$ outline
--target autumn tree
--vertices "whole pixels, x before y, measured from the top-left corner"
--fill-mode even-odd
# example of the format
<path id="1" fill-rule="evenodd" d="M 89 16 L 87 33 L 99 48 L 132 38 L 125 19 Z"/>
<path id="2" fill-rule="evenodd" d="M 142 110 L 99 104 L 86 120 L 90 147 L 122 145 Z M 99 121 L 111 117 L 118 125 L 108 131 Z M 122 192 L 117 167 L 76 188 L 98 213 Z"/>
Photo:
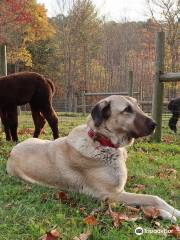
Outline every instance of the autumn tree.
<path id="1" fill-rule="evenodd" d="M 60 13 L 57 19 L 56 17 L 57 35 L 57 39 L 59 39 L 59 45 L 61 57 L 61 66 L 62 74 L 64 77 L 65 99 L 66 99 L 67 106 L 66 106 L 69 111 L 72 111 L 74 107 L 74 96 L 78 94 L 81 91 L 86 90 L 87 86 L 87 82 L 89 78 L 87 69 L 90 69 L 91 62 L 97 51 L 100 45 L 101 27 L 101 22 L 98 17 L 98 14 L 94 6 L 90 0 L 77 0 L 73 1 L 70 1 L 68 5 L 70 6 L 67 12 L 67 9 L 60 8 Z M 59 1 L 60 6 L 65 1 Z"/>
<path id="2" fill-rule="evenodd" d="M 166 32 L 166 36 L 167 54 L 169 61 L 167 58 L 168 67 L 167 65 L 168 70 L 173 72 L 178 70 L 179 66 L 180 68 L 179 62 L 180 42 L 180 12 L 180 1 L 174 0 L 147 0 L 148 6 L 151 16 L 157 24 L 159 24 L 160 28 Z"/>
<path id="3" fill-rule="evenodd" d="M 9 0 L 2 0 L 0 3 L 1 14 L 0 17 L 0 26 L 1 30 L 0 35 L 0 42 L 8 44 L 8 62 L 16 64 L 17 68 L 19 62 L 24 62 L 26 66 L 31 66 L 32 62 L 31 55 L 27 48 L 30 43 L 35 42 L 39 40 L 48 38 L 53 33 L 53 29 L 49 23 L 44 5 L 39 4 L 34 0 L 15 0 L 17 1 Z"/>
<path id="4" fill-rule="evenodd" d="M 154 20 L 166 34 L 166 46 L 165 51 L 166 49 L 165 60 L 165 65 L 166 71 L 173 71 L 171 72 L 179 71 L 180 69 L 179 57 L 180 53 L 180 1 L 178 0 L 147 0 L 149 11 L 151 15 L 151 16 Z M 171 94 L 170 92 L 171 97 L 175 97 L 176 95 L 176 86 L 179 86 L 175 83 L 172 83 L 171 86 Z"/>

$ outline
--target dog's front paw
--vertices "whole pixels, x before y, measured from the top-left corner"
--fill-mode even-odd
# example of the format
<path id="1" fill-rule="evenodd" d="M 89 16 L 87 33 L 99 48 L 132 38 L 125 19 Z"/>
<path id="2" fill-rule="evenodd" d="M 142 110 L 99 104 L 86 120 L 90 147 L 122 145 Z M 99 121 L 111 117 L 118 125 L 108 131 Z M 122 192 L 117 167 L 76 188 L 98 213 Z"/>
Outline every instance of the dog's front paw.
<path id="1" fill-rule="evenodd" d="M 176 223 L 177 219 L 176 220 L 176 215 L 174 214 L 172 214 L 167 211 L 162 209 L 158 209 L 160 213 L 160 217 L 163 219 L 169 220 L 173 223 Z"/>
<path id="2" fill-rule="evenodd" d="M 180 218 L 180 211 L 176 209 L 174 209 L 174 216 L 177 216 L 175 217 Z"/>

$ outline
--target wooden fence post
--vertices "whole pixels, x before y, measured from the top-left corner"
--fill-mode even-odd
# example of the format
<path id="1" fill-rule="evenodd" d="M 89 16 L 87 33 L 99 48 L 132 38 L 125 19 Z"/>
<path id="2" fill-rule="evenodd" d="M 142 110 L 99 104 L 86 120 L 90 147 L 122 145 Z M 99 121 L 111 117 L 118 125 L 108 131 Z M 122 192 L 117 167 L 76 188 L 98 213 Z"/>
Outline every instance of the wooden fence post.
<path id="1" fill-rule="evenodd" d="M 82 111 L 84 116 L 86 113 L 86 101 L 85 96 L 86 98 L 85 94 L 85 91 L 83 91 L 82 94 Z"/>
<path id="2" fill-rule="evenodd" d="M 77 112 L 78 104 L 78 100 L 77 95 L 75 95 L 74 100 L 74 112 Z"/>
<path id="3" fill-rule="evenodd" d="M 152 116 L 155 121 L 157 124 L 157 126 L 155 132 L 152 137 L 152 141 L 153 140 L 156 142 L 160 142 L 161 140 L 162 119 L 163 103 L 163 99 L 164 83 L 162 82 L 160 82 L 160 76 L 164 71 L 164 53 L 165 37 L 165 33 L 163 32 L 158 32 L 156 36 L 156 69 L 155 76 L 153 93 L 152 110 Z"/>
<path id="4" fill-rule="evenodd" d="M 4 44 L 5 45 L 1 45 L 0 48 L 0 76 L 7 76 L 7 65 L 6 50 L 6 45 Z"/>
<path id="5" fill-rule="evenodd" d="M 133 71 L 129 71 L 128 74 L 128 94 L 131 98 L 133 95 Z"/>
<path id="6" fill-rule="evenodd" d="M 7 65 L 6 50 L 6 45 L 4 44 L 5 45 L 1 45 L 0 48 L 0 76 L 7 76 Z M 1 124 L 1 119 L 0 121 L 0 127 L 1 131 L 4 131 L 4 128 L 2 122 Z"/>

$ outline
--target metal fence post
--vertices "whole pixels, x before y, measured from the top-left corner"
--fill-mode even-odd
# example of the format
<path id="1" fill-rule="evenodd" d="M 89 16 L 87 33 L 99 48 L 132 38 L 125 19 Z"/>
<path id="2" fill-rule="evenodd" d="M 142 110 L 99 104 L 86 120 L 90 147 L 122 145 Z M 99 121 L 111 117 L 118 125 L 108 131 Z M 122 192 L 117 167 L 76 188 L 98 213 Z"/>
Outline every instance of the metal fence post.
<path id="1" fill-rule="evenodd" d="M 129 71 L 128 74 L 128 94 L 131 98 L 133 95 L 133 71 Z"/>
<path id="2" fill-rule="evenodd" d="M 159 142 L 161 141 L 162 121 L 163 101 L 163 97 L 164 83 L 162 82 L 160 82 L 160 75 L 163 73 L 164 69 L 164 51 L 165 37 L 165 33 L 163 32 L 158 32 L 156 36 L 156 71 L 155 76 L 153 93 L 152 110 L 152 116 L 155 121 L 157 124 L 157 126 L 155 132 L 152 137 L 152 140 Z"/>

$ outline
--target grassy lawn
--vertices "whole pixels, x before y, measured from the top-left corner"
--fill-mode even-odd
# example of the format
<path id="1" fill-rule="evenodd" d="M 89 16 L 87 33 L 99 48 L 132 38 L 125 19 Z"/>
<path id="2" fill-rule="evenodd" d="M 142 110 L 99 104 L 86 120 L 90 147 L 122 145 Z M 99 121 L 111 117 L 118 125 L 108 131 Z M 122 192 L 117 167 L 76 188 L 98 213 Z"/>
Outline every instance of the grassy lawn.
<path id="1" fill-rule="evenodd" d="M 135 228 L 139 226 L 148 229 L 156 229 L 155 221 L 146 219 L 142 213 L 138 214 L 142 215 L 142 219 L 132 222 L 123 222 L 119 229 L 114 228 L 110 217 L 104 214 L 97 214 L 97 226 L 86 225 L 82 220 L 91 213 L 93 209 L 101 207 L 104 203 L 98 202 L 94 199 L 78 194 L 68 193 L 75 205 L 66 204 L 54 198 L 54 193 L 61 191 L 58 189 L 50 189 L 35 185 L 28 184 L 17 179 L 10 177 L 6 174 L 5 167 L 9 152 L 13 148 L 13 143 L 6 143 L 4 135 L 0 134 L 0 187 L 1 191 L 0 196 L 0 240 L 37 240 L 45 233 L 53 228 L 58 229 L 61 234 L 61 239 L 66 240 L 71 240 L 76 236 L 78 236 L 89 229 L 92 234 L 89 239 L 93 240 L 146 239 L 150 240 L 161 239 L 173 239 L 173 237 L 154 234 L 144 234 L 138 237 L 134 233 Z M 163 142 L 159 144 L 152 143 L 147 140 L 138 140 L 133 146 L 128 149 L 129 154 L 129 158 L 127 163 L 129 175 L 126 190 L 131 192 L 154 194 L 160 196 L 175 207 L 180 208 L 180 136 L 174 136 L 164 125 L 163 132 Z M 85 121 L 81 115 L 75 118 L 73 114 L 69 117 L 65 115 L 61 115 L 60 128 L 61 137 L 65 135 L 75 126 Z M 31 136 L 31 129 L 25 128 L 33 128 L 31 117 L 27 118 L 21 115 L 20 120 L 21 122 L 19 131 L 20 141 Z M 169 221 L 158 220 L 161 229 L 168 229 L 171 224 Z M 41 135 L 41 138 L 51 139 L 52 136 L 48 127 L 46 125 L 46 132 Z M 117 205 L 115 210 L 122 213 L 126 208 Z M 144 184 L 144 189 L 137 189 L 135 184 Z M 173 169 L 177 170 L 176 174 Z"/>

